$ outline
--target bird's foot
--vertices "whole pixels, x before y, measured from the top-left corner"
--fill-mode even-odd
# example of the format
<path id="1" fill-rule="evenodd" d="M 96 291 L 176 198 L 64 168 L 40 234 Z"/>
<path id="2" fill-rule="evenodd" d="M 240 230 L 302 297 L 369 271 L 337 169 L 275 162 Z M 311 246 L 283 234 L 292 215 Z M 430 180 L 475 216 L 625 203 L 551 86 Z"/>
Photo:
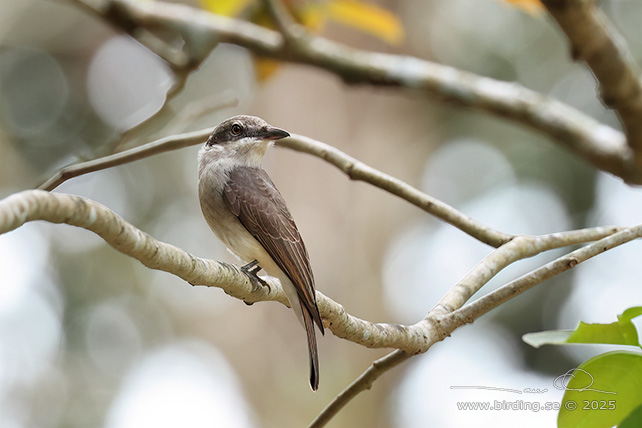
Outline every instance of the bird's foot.
<path id="1" fill-rule="evenodd" d="M 255 260 L 241 267 L 241 269 L 249 278 L 253 284 L 252 292 L 256 292 L 263 286 L 268 288 L 268 291 L 272 291 L 268 283 L 258 276 L 258 272 L 262 269 L 258 264 L 258 260 Z"/>

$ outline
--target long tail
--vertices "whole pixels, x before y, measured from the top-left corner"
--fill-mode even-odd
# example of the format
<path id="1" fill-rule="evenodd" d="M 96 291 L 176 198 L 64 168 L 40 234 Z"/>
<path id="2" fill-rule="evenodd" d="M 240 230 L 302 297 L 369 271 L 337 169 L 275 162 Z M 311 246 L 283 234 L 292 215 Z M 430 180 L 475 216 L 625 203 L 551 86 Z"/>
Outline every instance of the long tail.
<path id="1" fill-rule="evenodd" d="M 306 331 L 309 351 L 310 373 L 310 385 L 313 391 L 318 390 L 319 380 L 319 367 L 317 343 L 314 324 L 312 316 L 305 306 L 301 303 L 301 311 L 303 316 L 304 326 Z"/>

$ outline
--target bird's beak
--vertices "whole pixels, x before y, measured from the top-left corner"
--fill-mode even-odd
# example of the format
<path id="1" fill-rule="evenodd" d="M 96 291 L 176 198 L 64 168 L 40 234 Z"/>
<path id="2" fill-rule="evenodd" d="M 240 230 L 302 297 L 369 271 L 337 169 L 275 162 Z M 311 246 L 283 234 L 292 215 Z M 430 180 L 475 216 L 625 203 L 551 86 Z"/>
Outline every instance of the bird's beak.
<path id="1" fill-rule="evenodd" d="M 260 134 L 261 138 L 269 140 L 276 140 L 288 137 L 291 135 L 288 132 L 279 128 L 272 127 L 268 126 L 268 127 L 262 130 Z"/>

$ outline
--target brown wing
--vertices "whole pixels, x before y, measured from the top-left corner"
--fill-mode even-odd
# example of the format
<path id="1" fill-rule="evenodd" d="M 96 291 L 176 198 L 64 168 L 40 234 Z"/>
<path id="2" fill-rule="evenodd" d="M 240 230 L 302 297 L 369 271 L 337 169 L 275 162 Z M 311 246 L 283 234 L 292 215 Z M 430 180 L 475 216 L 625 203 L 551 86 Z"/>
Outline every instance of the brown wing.
<path id="1" fill-rule="evenodd" d="M 322 333 L 324 329 L 316 303 L 314 287 L 314 280 L 309 261 L 309 256 L 299 232 L 283 198 L 265 171 L 261 168 L 243 167 L 237 167 L 229 172 L 229 179 L 224 189 L 224 196 L 232 211 L 239 219 L 243 225 L 261 244 L 283 272 L 288 276 L 296 288 L 299 297 L 304 307 L 311 315 Z"/>

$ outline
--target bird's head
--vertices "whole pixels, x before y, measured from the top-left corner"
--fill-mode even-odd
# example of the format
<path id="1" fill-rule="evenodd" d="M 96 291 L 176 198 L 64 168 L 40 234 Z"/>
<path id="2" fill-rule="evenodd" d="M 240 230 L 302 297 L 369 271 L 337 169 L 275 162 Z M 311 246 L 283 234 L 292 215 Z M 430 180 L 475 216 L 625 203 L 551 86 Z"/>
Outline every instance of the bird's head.
<path id="1" fill-rule="evenodd" d="M 202 149 L 203 154 L 209 152 L 217 158 L 231 158 L 240 164 L 251 166 L 259 166 L 269 144 L 275 140 L 288 137 L 289 133 L 281 129 L 271 126 L 262 119 L 254 116 L 241 115 L 228 118 L 215 128 Z"/>

